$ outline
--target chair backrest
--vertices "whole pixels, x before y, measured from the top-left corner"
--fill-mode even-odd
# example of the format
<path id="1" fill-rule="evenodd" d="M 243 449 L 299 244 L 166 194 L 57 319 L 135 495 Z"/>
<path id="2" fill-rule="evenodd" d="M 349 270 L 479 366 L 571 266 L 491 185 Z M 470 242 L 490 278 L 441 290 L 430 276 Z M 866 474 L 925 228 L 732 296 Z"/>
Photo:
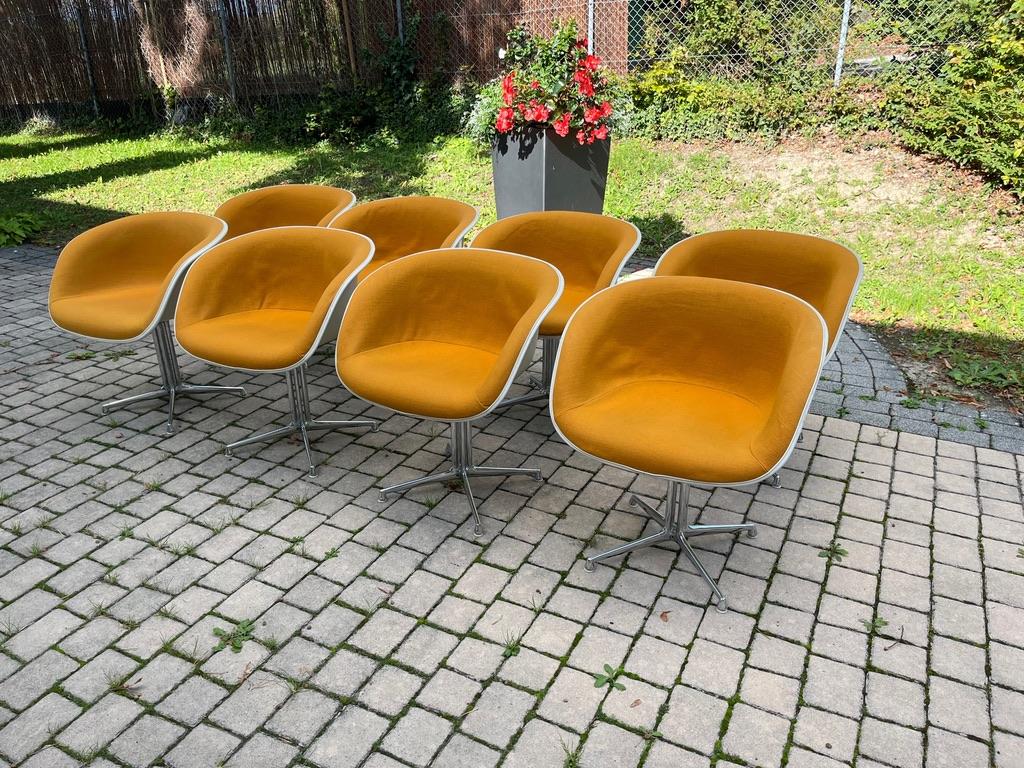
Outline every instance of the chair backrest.
<path id="1" fill-rule="evenodd" d="M 140 286 L 160 287 L 159 300 L 154 307 L 153 323 L 171 317 L 181 281 L 192 261 L 221 240 L 226 230 L 224 222 L 212 216 L 189 212 L 152 212 L 123 217 L 92 228 L 72 239 L 62 250 L 53 271 L 49 293 L 49 304 L 64 298 L 106 288 Z"/>
<path id="2" fill-rule="evenodd" d="M 256 231 L 224 242 L 207 252 L 192 266 L 185 280 L 178 303 L 176 321 L 180 329 L 211 318 L 242 312 L 269 309 L 298 310 L 311 312 L 308 337 L 310 352 L 329 334 L 333 335 L 354 286 L 355 276 L 372 259 L 373 245 L 368 238 L 355 233 L 310 226 L 293 226 Z"/>
<path id="3" fill-rule="evenodd" d="M 399 258 L 422 251 L 459 246 L 464 236 L 477 220 L 478 212 L 473 206 L 450 198 L 424 196 L 403 196 L 365 202 L 339 214 L 327 225 L 332 228 L 359 232 L 373 240 L 376 248 L 373 262 L 361 277 L 366 276 L 382 265 Z"/>
<path id="4" fill-rule="evenodd" d="M 830 240 L 807 235 L 767 230 L 738 229 L 710 232 L 692 236 L 670 247 L 662 256 L 655 269 L 656 276 L 700 276 L 747 282 L 774 288 L 795 295 L 811 304 L 823 316 L 829 331 L 829 356 L 834 352 L 852 305 L 862 274 L 861 261 L 851 250 Z"/>
<path id="5" fill-rule="evenodd" d="M 310 184 L 281 184 L 248 191 L 227 200 L 217 208 L 215 215 L 228 223 L 227 239 L 258 230 L 283 226 L 324 226 L 341 212 L 351 207 L 355 201 L 354 193 L 341 188 Z"/>
<path id="6" fill-rule="evenodd" d="M 413 341 L 443 342 L 483 350 L 497 355 L 494 378 L 483 388 L 482 398 L 492 406 L 501 400 L 522 360 L 535 339 L 542 319 L 561 295 L 562 276 L 545 262 L 516 254 L 472 248 L 447 248 L 413 254 L 385 265 L 361 280 L 344 315 L 337 347 L 339 371 L 345 358 L 379 347 Z"/>
<path id="7" fill-rule="evenodd" d="M 472 247 L 489 248 L 524 254 L 550 263 L 561 271 L 568 285 L 598 290 L 614 283 L 626 262 L 639 245 L 641 238 L 639 230 L 631 223 L 605 215 L 570 211 L 543 211 L 519 214 L 502 219 L 481 230 L 472 242 Z"/>
<path id="8" fill-rule="evenodd" d="M 804 300 L 776 289 L 735 281 L 696 277 L 668 277 L 628 281 L 597 293 L 582 304 L 570 320 L 563 335 L 551 389 L 551 414 L 557 428 L 559 416 L 606 393 L 636 382 L 679 382 L 707 392 L 726 391 L 765 411 L 764 431 L 751 447 L 768 446 L 772 462 L 791 450 L 810 403 L 825 355 L 827 332 L 820 314 Z"/>

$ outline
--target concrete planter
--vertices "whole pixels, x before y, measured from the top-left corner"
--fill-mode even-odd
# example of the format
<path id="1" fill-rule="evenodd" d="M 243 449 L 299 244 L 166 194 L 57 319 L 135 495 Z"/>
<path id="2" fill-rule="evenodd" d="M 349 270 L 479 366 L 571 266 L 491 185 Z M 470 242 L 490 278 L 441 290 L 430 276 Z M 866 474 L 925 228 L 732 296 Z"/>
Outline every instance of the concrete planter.
<path id="1" fill-rule="evenodd" d="M 588 145 L 579 145 L 572 133 L 564 138 L 557 135 L 552 128 L 530 128 L 497 136 L 492 147 L 492 165 L 498 219 L 528 211 L 566 210 L 602 213 L 606 185 L 611 141 L 607 139 Z"/>

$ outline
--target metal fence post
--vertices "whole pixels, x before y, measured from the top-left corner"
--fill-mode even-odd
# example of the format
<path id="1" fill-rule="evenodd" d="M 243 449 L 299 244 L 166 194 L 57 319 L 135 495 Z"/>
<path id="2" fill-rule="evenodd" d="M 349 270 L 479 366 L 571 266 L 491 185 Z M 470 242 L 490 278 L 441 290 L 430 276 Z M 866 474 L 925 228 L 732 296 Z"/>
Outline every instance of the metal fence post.
<path id="1" fill-rule="evenodd" d="M 75 7 L 77 26 L 78 27 L 80 48 L 84 61 L 91 98 L 94 116 L 98 118 L 100 113 L 99 110 L 97 88 L 93 71 L 92 57 L 88 45 L 85 24 L 82 11 L 81 6 L 77 5 Z"/>
<path id="2" fill-rule="evenodd" d="M 404 44 L 405 42 L 402 0 L 395 0 L 395 8 L 397 32 L 398 37 L 400 42 Z"/>
<path id="3" fill-rule="evenodd" d="M 834 87 L 838 88 L 841 82 L 846 48 L 849 29 L 849 22 L 852 4 L 852 0 L 844 0 L 842 20 L 841 24 L 834 75 Z"/>
<path id="4" fill-rule="evenodd" d="M 593 54 L 595 50 L 595 0 L 588 0 L 587 11 L 587 29 L 588 53 Z"/>
<path id="5" fill-rule="evenodd" d="M 228 22 L 228 11 L 227 0 L 220 0 L 218 11 L 219 22 L 221 33 L 224 52 L 226 74 L 228 82 L 229 92 L 232 103 L 237 104 L 237 93 Z"/>

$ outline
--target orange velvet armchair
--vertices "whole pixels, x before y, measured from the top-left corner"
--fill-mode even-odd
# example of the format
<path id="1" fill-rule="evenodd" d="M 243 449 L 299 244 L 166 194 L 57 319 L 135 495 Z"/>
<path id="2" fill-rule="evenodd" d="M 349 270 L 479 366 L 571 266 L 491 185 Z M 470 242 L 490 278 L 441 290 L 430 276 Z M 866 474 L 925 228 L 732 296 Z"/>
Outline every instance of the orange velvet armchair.
<path id="1" fill-rule="evenodd" d="M 158 212 L 129 216 L 97 226 L 74 238 L 60 253 L 52 276 L 48 303 L 51 319 L 59 328 L 86 339 L 122 343 L 153 336 L 162 383 L 159 389 L 104 403 L 102 412 L 155 398 L 168 402 L 166 432 L 173 433 L 176 400 L 180 396 L 206 395 L 227 392 L 244 395 L 242 387 L 198 386 L 184 383 L 176 355 L 171 325 L 181 284 L 192 263 L 222 239 L 227 228 L 222 220 L 204 214 L 181 212 Z"/>

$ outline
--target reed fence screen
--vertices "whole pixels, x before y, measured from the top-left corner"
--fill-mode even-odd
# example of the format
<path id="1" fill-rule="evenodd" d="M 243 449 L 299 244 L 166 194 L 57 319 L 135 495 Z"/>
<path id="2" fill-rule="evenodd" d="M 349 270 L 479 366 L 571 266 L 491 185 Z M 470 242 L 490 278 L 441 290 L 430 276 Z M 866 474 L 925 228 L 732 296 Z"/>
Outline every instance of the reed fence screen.
<path id="1" fill-rule="evenodd" d="M 618 73 L 637 72 L 669 57 L 696 77 L 742 78 L 770 77 L 778 73 L 806 72 L 837 82 L 847 73 L 876 71 L 887 66 L 927 66 L 936 72 L 950 43 L 971 43 L 972 0 L 0 0 L 0 114 L 21 119 L 70 107 L 102 112 L 110 105 L 132 105 L 157 111 L 165 91 L 179 98 L 223 98 L 242 106 L 288 97 L 315 96 L 325 85 L 344 86 L 377 81 L 381 54 L 388 42 L 412 34 L 423 72 L 482 81 L 494 76 L 500 65 L 497 53 L 509 28 L 518 22 L 543 33 L 558 19 L 575 18 L 597 53 Z"/>

